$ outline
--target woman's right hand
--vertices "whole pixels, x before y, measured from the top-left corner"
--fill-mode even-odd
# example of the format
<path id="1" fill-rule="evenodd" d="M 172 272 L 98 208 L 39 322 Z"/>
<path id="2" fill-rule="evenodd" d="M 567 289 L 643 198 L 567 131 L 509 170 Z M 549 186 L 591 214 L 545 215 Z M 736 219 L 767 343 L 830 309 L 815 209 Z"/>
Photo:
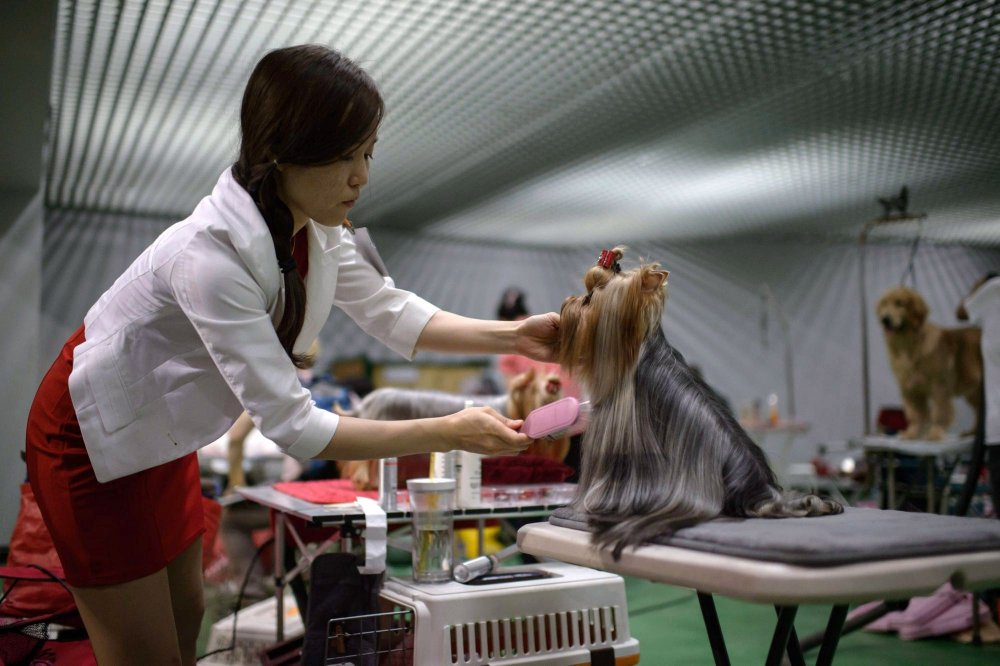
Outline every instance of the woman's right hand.
<path id="1" fill-rule="evenodd" d="M 445 443 L 444 450 L 459 449 L 491 456 L 516 454 L 525 450 L 533 440 L 514 429 L 520 427 L 523 421 L 506 418 L 491 407 L 471 407 L 442 418 Z"/>

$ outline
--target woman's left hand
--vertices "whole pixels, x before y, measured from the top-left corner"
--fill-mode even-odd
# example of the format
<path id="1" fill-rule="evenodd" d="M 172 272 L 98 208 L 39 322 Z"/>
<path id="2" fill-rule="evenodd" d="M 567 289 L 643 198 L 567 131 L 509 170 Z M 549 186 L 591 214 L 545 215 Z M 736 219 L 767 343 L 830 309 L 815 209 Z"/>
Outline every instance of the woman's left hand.
<path id="1" fill-rule="evenodd" d="M 516 331 L 515 348 L 516 353 L 543 362 L 558 362 L 560 335 L 560 315 L 553 312 L 531 316 L 521 321 Z"/>

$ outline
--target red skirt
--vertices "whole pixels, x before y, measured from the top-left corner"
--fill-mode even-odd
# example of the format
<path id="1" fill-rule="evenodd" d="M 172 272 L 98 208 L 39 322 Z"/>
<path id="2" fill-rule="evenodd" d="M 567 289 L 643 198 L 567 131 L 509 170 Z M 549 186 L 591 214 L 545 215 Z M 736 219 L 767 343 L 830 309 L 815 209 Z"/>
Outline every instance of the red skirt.
<path id="1" fill-rule="evenodd" d="M 68 388 L 74 348 L 85 340 L 82 325 L 66 343 L 56 361 L 44 377 L 32 404 L 27 424 L 26 453 L 29 480 L 46 525 L 50 531 L 68 583 L 79 588 L 122 583 L 147 576 L 165 567 L 205 531 L 198 463 L 195 453 L 165 464 L 105 483 L 97 482 L 83 439 Z"/>

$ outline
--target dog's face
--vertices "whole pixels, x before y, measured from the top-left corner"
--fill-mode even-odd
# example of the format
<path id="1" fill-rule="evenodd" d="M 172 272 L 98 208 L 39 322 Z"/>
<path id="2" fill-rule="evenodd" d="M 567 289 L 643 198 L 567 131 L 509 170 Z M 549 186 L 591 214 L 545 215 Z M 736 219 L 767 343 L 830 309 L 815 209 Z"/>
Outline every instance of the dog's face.
<path id="1" fill-rule="evenodd" d="M 909 331 L 918 331 L 926 322 L 929 310 L 925 301 L 917 292 L 909 288 L 900 286 L 886 291 L 880 298 L 876 306 L 877 316 L 886 335 L 891 335 Z"/>
<path id="2" fill-rule="evenodd" d="M 594 266 L 585 274 L 584 283 L 588 293 L 584 295 L 567 297 L 561 309 L 560 336 L 560 364 L 580 376 L 596 398 L 595 389 L 610 382 L 617 383 L 623 370 L 633 368 L 638 358 L 640 346 L 650 331 L 659 326 L 667 293 L 667 271 L 659 270 L 657 263 L 617 272 L 614 267 Z M 614 248 L 615 267 L 623 255 L 623 248 Z"/>
<path id="3" fill-rule="evenodd" d="M 558 374 L 536 370 L 534 367 L 516 376 L 511 380 L 509 390 L 509 417 L 517 419 L 524 418 L 527 414 L 539 407 L 550 403 L 563 397 L 561 380 Z"/>

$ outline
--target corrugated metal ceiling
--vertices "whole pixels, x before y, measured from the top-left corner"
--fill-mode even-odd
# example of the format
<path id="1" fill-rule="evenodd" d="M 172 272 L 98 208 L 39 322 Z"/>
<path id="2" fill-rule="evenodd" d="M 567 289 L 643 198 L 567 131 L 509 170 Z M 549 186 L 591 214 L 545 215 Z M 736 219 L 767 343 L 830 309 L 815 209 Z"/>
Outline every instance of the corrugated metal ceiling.
<path id="1" fill-rule="evenodd" d="M 912 208 L 927 212 L 926 238 L 1000 246 L 1000 9 L 997 2 L 917 1 L 850 2 L 843 0 L 745 2 L 549 0 L 138 0 L 126 1 L 64 0 L 59 6 L 46 189 L 47 207 L 169 218 L 184 217 L 236 155 L 238 102 L 249 71 L 266 49 L 314 41 L 336 47 L 366 67 L 380 83 L 388 105 L 369 189 L 353 216 L 362 224 L 475 239 L 540 244 L 686 240 L 735 234 L 857 234 L 864 222 L 880 214 L 875 199 L 910 185 Z M 913 229 L 902 225 L 885 233 L 910 234 Z"/>

